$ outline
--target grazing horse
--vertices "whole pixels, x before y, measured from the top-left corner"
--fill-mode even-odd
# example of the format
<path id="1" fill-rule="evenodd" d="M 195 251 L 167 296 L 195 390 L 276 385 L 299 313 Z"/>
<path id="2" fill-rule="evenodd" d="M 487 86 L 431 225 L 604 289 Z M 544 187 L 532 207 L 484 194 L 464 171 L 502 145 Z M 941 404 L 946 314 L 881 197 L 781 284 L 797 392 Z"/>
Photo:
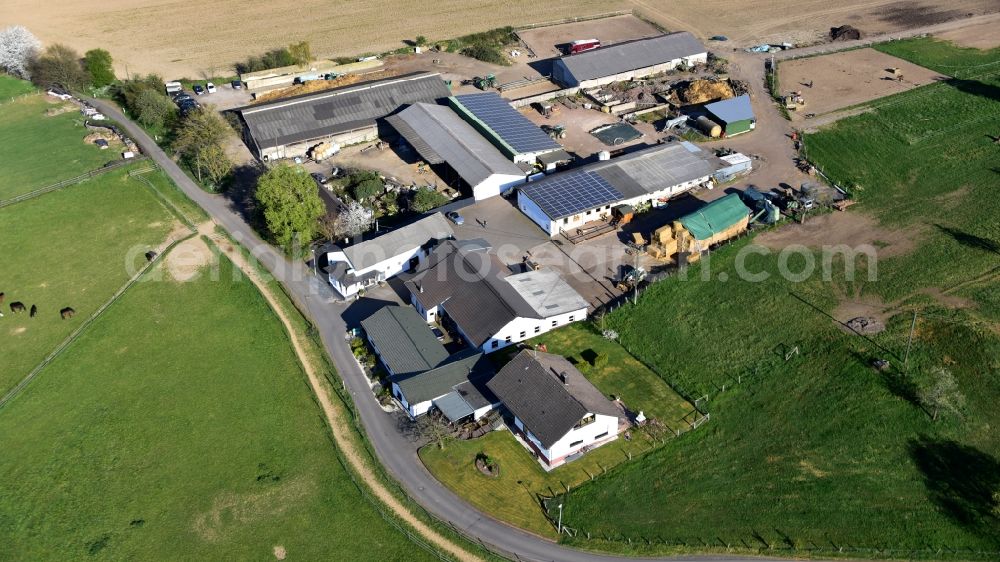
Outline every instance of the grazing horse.
<path id="1" fill-rule="evenodd" d="M 12 302 L 10 305 L 11 312 L 16 314 L 21 313 L 25 311 L 25 306 L 20 302 Z"/>
<path id="2" fill-rule="evenodd" d="M 146 260 L 152 262 L 158 256 L 157 252 L 153 251 L 149 251 L 145 253 Z"/>
<path id="3" fill-rule="evenodd" d="M 0 304 L 2 304 L 4 302 L 5 298 L 5 294 L 4 292 L 0 292 Z"/>
<path id="4" fill-rule="evenodd" d="M 35 317 L 37 313 L 37 306 L 33 303 L 30 308 L 29 314 L 31 318 Z"/>
<path id="5" fill-rule="evenodd" d="M 62 319 L 66 319 L 71 318 L 75 315 L 75 310 L 70 307 L 66 307 L 62 309 L 61 308 L 60 312 Z"/>

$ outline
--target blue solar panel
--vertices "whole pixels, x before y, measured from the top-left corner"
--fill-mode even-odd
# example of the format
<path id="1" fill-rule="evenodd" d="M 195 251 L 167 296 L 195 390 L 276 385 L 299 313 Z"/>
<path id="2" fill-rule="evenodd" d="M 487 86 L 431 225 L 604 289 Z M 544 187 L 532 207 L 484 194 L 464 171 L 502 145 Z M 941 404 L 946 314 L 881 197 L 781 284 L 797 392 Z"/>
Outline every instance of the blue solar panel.
<path id="1" fill-rule="evenodd" d="M 510 106 L 508 102 L 495 93 L 456 95 L 457 100 L 471 113 L 490 128 L 505 142 L 519 153 L 527 153 L 559 149 L 561 146 L 553 140 L 538 127 Z"/>
<path id="2" fill-rule="evenodd" d="M 521 190 L 553 220 L 570 216 L 621 200 L 625 197 L 598 174 L 588 171 L 569 171 L 550 176 L 538 182 L 528 184 Z"/>

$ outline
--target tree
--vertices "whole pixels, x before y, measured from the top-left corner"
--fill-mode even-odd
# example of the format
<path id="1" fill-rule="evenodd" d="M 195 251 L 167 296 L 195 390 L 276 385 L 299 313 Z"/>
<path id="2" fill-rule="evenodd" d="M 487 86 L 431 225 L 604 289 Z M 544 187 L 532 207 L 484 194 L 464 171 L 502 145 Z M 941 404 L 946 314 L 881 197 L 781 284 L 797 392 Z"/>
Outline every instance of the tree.
<path id="1" fill-rule="evenodd" d="M 374 222 L 374 212 L 370 209 L 363 206 L 360 202 L 354 201 L 350 201 L 341 211 L 337 218 L 338 224 L 337 231 L 339 235 L 351 237 L 355 237 L 359 236 L 368 230 Z"/>
<path id="2" fill-rule="evenodd" d="M 352 186 L 351 190 L 355 200 L 362 201 L 373 198 L 383 192 L 385 188 L 384 183 L 378 178 L 366 179 Z"/>
<path id="3" fill-rule="evenodd" d="M 233 169 L 234 165 L 222 146 L 218 144 L 213 144 L 199 148 L 193 156 L 194 167 L 200 181 L 202 181 L 202 174 L 206 177 L 213 186 L 218 186 L 229 176 Z"/>
<path id="4" fill-rule="evenodd" d="M 266 223 L 276 242 L 287 248 L 296 240 L 301 243 L 307 243 L 313 240 L 318 218 L 326 211 L 318 192 L 315 182 L 303 169 L 286 165 L 278 165 L 269 170 L 259 178 L 257 183 L 256 198 L 263 210 Z"/>
<path id="5" fill-rule="evenodd" d="M 301 41 L 301 42 L 289 45 L 288 52 L 294 61 L 294 64 L 303 65 L 312 61 L 312 57 L 310 45 L 308 41 Z"/>
<path id="6" fill-rule="evenodd" d="M 340 236 L 339 228 L 340 224 L 338 215 L 336 213 L 328 212 L 320 217 L 317 222 L 317 231 L 324 240 L 328 241 L 332 241 L 339 238 Z"/>
<path id="7" fill-rule="evenodd" d="M 958 415 L 965 404 L 965 398 L 959 389 L 957 381 L 948 370 L 939 367 L 931 370 L 931 381 L 918 389 L 918 398 L 923 406 L 932 411 L 932 419 L 936 421 L 941 410 Z"/>
<path id="8" fill-rule="evenodd" d="M 0 69 L 12 75 L 25 79 L 30 79 L 30 63 L 36 56 L 41 47 L 39 40 L 26 28 L 22 26 L 11 26 L 0 31 Z"/>
<path id="9" fill-rule="evenodd" d="M 410 203 L 411 210 L 418 212 L 423 213 L 442 205 L 449 201 L 448 197 L 432 188 L 421 188 L 416 190 Z"/>
<path id="10" fill-rule="evenodd" d="M 83 66 L 89 74 L 91 83 L 95 87 L 100 88 L 112 84 L 116 79 L 112 65 L 113 61 L 111 54 L 107 50 L 101 49 L 93 49 L 85 52 Z"/>
<path id="11" fill-rule="evenodd" d="M 415 39 L 415 45 L 418 46 L 423 46 L 427 44 L 427 40 L 425 36 L 421 35 L 418 35 Z"/>
<path id="12" fill-rule="evenodd" d="M 30 63 L 29 68 L 32 82 L 42 88 L 59 87 L 69 91 L 79 91 L 87 87 L 90 82 L 90 77 L 83 67 L 78 53 L 72 49 L 62 44 L 53 44 L 46 48 L 43 54 L 37 57 Z"/>
<path id="13" fill-rule="evenodd" d="M 176 115 L 176 107 L 163 93 L 144 87 L 135 96 L 130 107 L 139 122 L 148 127 L 158 128 L 162 127 Z"/>
<path id="14" fill-rule="evenodd" d="M 233 133 L 231 128 L 220 115 L 207 105 L 187 114 L 178 128 L 173 145 L 175 151 L 185 156 L 192 156 L 205 147 L 212 145 L 222 145 Z"/>

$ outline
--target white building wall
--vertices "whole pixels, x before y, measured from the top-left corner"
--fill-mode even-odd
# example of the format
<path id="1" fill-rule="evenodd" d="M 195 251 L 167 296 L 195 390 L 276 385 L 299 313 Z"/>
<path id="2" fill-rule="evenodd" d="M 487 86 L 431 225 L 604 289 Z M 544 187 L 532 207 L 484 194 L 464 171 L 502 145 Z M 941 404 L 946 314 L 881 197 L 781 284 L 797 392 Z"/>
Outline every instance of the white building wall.
<path id="1" fill-rule="evenodd" d="M 479 184 L 472 187 L 474 199 L 477 201 L 497 196 L 515 186 L 525 182 L 525 176 L 506 174 L 494 174 Z"/>
<path id="2" fill-rule="evenodd" d="M 308 149 L 323 142 L 333 142 L 345 146 L 376 140 L 378 136 L 378 128 L 374 123 L 372 126 L 335 135 L 315 139 L 300 143 L 272 146 L 259 146 L 259 156 L 262 160 L 271 161 L 296 157 L 305 158 Z"/>
<path id="3" fill-rule="evenodd" d="M 547 233 L 554 237 L 555 224 L 538 206 L 535 202 L 522 192 L 518 192 L 518 205 L 521 211 L 529 218 L 543 229 Z"/>
<path id="4" fill-rule="evenodd" d="M 580 428 L 571 430 L 557 442 L 547 449 L 543 449 L 545 455 L 554 465 L 566 457 L 577 452 L 581 449 L 593 444 L 598 441 L 610 440 L 617 436 L 618 428 L 618 418 L 597 413 L 595 421 Z"/>
<path id="5" fill-rule="evenodd" d="M 527 340 L 567 324 L 584 320 L 587 316 L 587 308 L 577 310 L 542 319 L 518 317 L 499 330 L 496 334 L 480 346 L 484 353 L 490 353 L 519 342 Z"/>
<path id="6" fill-rule="evenodd" d="M 606 85 L 615 82 L 628 81 L 653 75 L 669 71 L 674 69 L 683 64 L 692 65 L 698 63 L 704 64 L 707 63 L 707 52 L 677 59 L 651 66 L 616 74 L 579 82 L 579 84 L 573 84 L 574 80 L 567 75 L 562 81 L 571 85 L 577 85 L 581 88 L 589 88 Z"/>
<path id="7" fill-rule="evenodd" d="M 382 281 L 395 276 L 407 269 L 411 259 L 415 257 L 422 261 L 428 254 L 419 246 L 418 246 L 404 252 L 381 261 L 369 267 L 359 270 L 353 270 L 354 274 L 359 277 L 375 271 L 379 274 L 378 281 Z M 344 297 L 350 297 L 356 295 L 363 286 L 358 284 L 343 286 L 330 276 L 329 281 Z M 350 262 L 343 252 L 329 252 L 327 258 L 329 263 L 344 262 L 351 266 Z"/>

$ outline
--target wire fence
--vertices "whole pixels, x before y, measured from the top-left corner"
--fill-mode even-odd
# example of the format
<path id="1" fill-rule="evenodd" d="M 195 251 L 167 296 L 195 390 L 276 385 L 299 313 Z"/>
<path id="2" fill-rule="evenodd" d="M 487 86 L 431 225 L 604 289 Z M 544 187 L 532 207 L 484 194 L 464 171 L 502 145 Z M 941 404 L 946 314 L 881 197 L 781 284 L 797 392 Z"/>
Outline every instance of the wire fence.
<path id="1" fill-rule="evenodd" d="M 135 163 L 135 162 L 147 159 L 146 155 L 130 159 L 114 161 L 100 168 L 88 172 L 75 177 L 64 180 L 6 200 L 0 200 L 0 208 L 32 199 L 41 195 L 73 185 L 81 183 L 93 177 L 101 175 Z"/>

